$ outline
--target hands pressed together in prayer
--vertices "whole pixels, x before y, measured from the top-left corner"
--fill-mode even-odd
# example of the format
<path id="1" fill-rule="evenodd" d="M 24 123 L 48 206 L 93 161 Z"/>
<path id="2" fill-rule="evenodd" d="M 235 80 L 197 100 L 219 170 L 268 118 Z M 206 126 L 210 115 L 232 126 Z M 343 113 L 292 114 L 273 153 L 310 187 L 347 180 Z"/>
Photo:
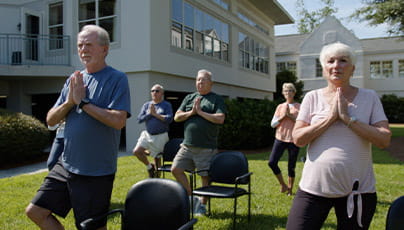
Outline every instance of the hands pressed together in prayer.
<path id="1" fill-rule="evenodd" d="M 68 100 L 69 103 L 77 105 L 80 104 L 81 100 L 85 98 L 86 96 L 86 87 L 88 87 L 84 84 L 83 75 L 80 71 L 75 71 L 70 78 L 70 83 L 69 87 Z"/>
<path id="2" fill-rule="evenodd" d="M 344 96 L 342 92 L 341 88 L 337 88 L 337 91 L 334 97 L 331 102 L 331 107 L 329 117 L 330 115 L 330 122 L 332 123 L 338 120 L 339 119 L 345 123 L 346 124 L 350 121 L 350 116 L 348 112 L 348 102 L 346 98 Z"/>

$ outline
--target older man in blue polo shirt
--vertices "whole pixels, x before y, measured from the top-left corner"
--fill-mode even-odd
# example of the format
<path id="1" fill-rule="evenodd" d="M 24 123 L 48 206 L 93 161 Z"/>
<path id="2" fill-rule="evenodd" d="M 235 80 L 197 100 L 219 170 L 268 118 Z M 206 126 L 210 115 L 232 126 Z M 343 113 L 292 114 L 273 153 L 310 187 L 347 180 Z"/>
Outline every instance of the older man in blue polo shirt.
<path id="1" fill-rule="evenodd" d="M 172 107 L 169 102 L 164 100 L 164 87 L 156 83 L 151 89 L 151 96 L 152 100 L 144 103 L 137 118 L 139 123 L 145 122 L 146 128 L 141 134 L 135 147 L 133 150 L 134 155 L 146 166 L 150 178 L 159 177 L 159 176 L 156 170 L 161 164 L 161 153 L 163 152 L 164 146 L 169 140 L 168 132 L 169 128 L 169 124 L 173 121 L 173 116 Z M 154 164 L 150 163 L 147 157 L 148 154 L 154 158 Z"/>

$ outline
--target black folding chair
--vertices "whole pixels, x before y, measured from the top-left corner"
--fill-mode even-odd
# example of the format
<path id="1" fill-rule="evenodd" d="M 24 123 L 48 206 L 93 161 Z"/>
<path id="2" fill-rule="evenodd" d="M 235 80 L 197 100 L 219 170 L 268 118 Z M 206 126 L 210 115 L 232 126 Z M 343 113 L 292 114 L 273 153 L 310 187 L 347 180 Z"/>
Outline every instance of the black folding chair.
<path id="1" fill-rule="evenodd" d="M 227 151 L 216 154 L 212 159 L 208 172 L 210 180 L 210 185 L 208 186 L 193 189 L 192 194 L 195 195 L 208 197 L 208 214 L 211 214 L 210 198 L 234 198 L 233 215 L 233 229 L 235 228 L 235 224 L 237 205 L 237 198 L 244 195 L 248 195 L 248 222 L 250 219 L 251 193 L 251 188 L 250 179 L 252 172 L 249 172 L 248 163 L 247 159 L 243 153 L 235 151 Z M 247 185 L 247 189 L 240 187 L 240 185 Z M 205 170 L 200 170 L 193 173 L 194 174 Z"/>
<path id="2" fill-rule="evenodd" d="M 178 229 L 180 230 L 191 229 L 197 221 L 197 219 L 190 220 L 190 202 L 186 190 L 178 182 L 168 179 L 150 178 L 141 181 L 132 186 L 126 197 L 124 209 L 114 209 L 101 216 L 88 219 L 82 222 L 81 225 L 84 229 L 93 229 L 93 223 L 109 215 L 116 213 L 121 213 L 121 230 L 128 230 L 138 229 L 143 230 Z"/>
<path id="3" fill-rule="evenodd" d="M 404 229 L 404 196 L 401 196 L 394 201 L 389 208 L 386 220 L 386 230 L 400 230 Z"/>
<path id="4" fill-rule="evenodd" d="M 171 172 L 171 165 L 174 158 L 180 148 L 180 144 L 183 142 L 183 138 L 174 138 L 170 140 L 165 144 L 164 150 L 162 154 L 162 166 L 156 169 L 159 171 L 163 172 L 163 178 L 165 178 L 165 172 Z"/>

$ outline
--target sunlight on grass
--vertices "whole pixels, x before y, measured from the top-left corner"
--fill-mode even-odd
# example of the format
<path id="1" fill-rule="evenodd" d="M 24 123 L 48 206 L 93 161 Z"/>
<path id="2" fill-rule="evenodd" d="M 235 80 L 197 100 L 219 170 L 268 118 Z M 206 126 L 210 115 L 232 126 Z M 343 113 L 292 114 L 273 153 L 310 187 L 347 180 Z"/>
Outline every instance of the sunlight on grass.
<path id="1" fill-rule="evenodd" d="M 238 208 L 237 229 L 252 229 L 257 230 L 285 229 L 288 214 L 293 198 L 280 193 L 278 184 L 267 164 L 268 153 L 250 154 L 248 156 L 250 169 L 253 173 L 252 178 L 252 186 L 251 221 L 247 223 L 247 196 L 239 197 L 238 202 Z M 0 179 L 0 187 L 1 193 L 0 202 L 2 206 L 0 213 L 0 229 L 38 229 L 24 214 L 24 210 L 38 189 L 46 173 L 40 173 L 33 175 L 23 175 L 10 178 Z M 375 174 L 377 182 L 378 200 L 377 210 L 372 222 L 370 229 L 375 230 L 384 229 L 387 210 L 392 201 L 403 194 L 404 188 L 404 172 L 403 163 L 390 157 L 388 153 L 377 148 L 373 148 Z M 118 158 L 118 171 L 116 176 L 111 204 L 111 208 L 122 208 L 127 191 L 133 184 L 146 178 L 147 174 L 144 166 L 132 156 Z M 224 230 L 232 228 L 232 213 L 233 201 L 228 199 L 212 199 L 212 217 L 198 217 L 198 222 L 194 229 Z M 118 214 L 108 220 L 108 229 L 116 230 L 120 229 L 120 218 Z M 336 229 L 336 221 L 335 216 L 332 211 L 322 229 Z M 68 230 L 75 229 L 73 215 L 71 211 L 67 218 L 61 220 Z M 297 173 L 295 191 L 304 165 L 299 159 L 296 170 Z M 394 135 L 404 136 L 404 127 L 392 127 Z M 280 163 L 280 167 L 285 173 L 287 168 L 287 154 L 285 154 Z M 302 156 L 305 150 L 301 149 L 298 159 Z M 166 174 L 166 178 L 173 179 L 172 174 Z"/>

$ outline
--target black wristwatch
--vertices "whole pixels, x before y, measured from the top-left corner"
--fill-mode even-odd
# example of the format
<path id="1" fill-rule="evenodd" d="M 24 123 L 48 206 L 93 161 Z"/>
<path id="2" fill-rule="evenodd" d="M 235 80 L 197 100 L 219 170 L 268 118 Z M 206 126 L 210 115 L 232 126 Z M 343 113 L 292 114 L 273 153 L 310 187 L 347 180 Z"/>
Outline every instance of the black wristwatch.
<path id="1" fill-rule="evenodd" d="M 80 110 L 81 109 L 82 109 L 83 106 L 89 104 L 90 102 L 91 101 L 87 98 L 83 98 L 78 106 Z"/>

